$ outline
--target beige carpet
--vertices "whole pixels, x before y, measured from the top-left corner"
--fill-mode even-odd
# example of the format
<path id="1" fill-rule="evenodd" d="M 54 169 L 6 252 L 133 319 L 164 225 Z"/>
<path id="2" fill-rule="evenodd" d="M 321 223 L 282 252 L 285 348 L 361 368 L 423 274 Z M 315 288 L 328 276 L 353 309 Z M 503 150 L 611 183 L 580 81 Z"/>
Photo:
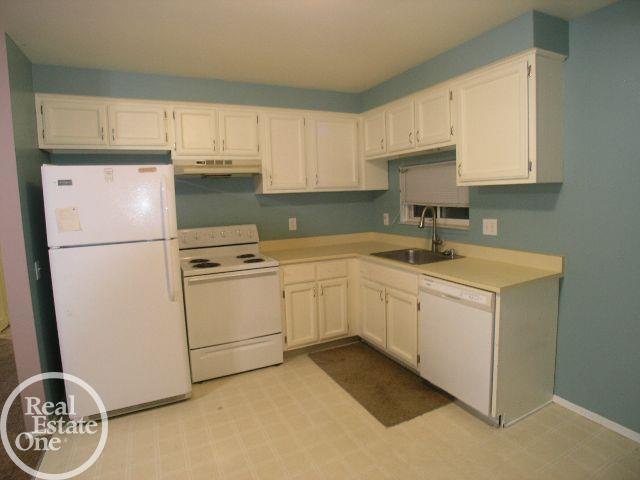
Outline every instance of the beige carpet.
<path id="1" fill-rule="evenodd" d="M 406 421 L 447 404 L 453 400 L 448 395 L 427 382 L 417 375 L 401 366 L 362 342 L 346 346 L 313 353 L 309 355 L 311 359 L 379 421 L 387 427 L 393 426 Z"/>

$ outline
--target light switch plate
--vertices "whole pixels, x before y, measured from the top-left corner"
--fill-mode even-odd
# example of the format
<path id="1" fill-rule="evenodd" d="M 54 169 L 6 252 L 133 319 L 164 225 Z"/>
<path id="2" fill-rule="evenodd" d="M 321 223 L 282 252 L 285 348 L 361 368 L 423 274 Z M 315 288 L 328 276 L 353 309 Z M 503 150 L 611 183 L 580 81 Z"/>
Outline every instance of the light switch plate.
<path id="1" fill-rule="evenodd" d="M 389 218 L 389 214 L 387 213 L 383 213 L 383 224 L 386 226 L 388 226 L 390 221 Z"/>
<path id="2" fill-rule="evenodd" d="M 498 220 L 496 219 L 489 219 L 485 218 L 484 220 L 483 218 L 483 235 L 497 236 L 498 232 Z"/>
<path id="3" fill-rule="evenodd" d="M 296 217 L 292 217 L 291 219 L 290 217 L 288 221 L 289 225 L 289 231 L 296 231 L 297 229 L 297 221 Z"/>

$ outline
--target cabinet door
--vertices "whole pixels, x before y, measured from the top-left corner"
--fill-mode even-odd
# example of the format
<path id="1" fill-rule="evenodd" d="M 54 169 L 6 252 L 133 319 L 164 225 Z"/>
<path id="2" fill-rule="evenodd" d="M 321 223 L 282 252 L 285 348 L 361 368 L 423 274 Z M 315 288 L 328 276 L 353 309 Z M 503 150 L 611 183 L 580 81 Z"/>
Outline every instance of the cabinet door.
<path id="1" fill-rule="evenodd" d="M 392 105 L 387 111 L 386 121 L 387 131 L 387 151 L 391 152 L 412 149 L 414 146 L 414 106 L 413 99 Z"/>
<path id="2" fill-rule="evenodd" d="M 362 337 L 368 341 L 382 348 L 386 348 L 386 325 L 385 290 L 383 286 L 374 282 L 363 280 L 361 284 L 361 319 Z"/>
<path id="3" fill-rule="evenodd" d="M 140 147 L 149 146 L 168 146 L 168 133 L 167 126 L 168 116 L 166 107 L 147 104 L 114 104 L 109 107 L 110 144 L 116 146 L 136 146 Z"/>
<path id="4" fill-rule="evenodd" d="M 452 136 L 450 102 L 450 90 L 439 88 L 438 89 L 427 91 L 415 98 L 415 103 L 416 125 L 415 138 L 417 146 L 427 146 L 449 142 Z"/>
<path id="5" fill-rule="evenodd" d="M 366 156 L 375 156 L 380 155 L 386 152 L 386 142 L 385 115 L 384 111 L 379 111 L 363 117 L 363 132 L 364 154 Z"/>
<path id="6" fill-rule="evenodd" d="M 482 72 L 459 84 L 457 94 L 459 125 L 457 155 L 458 181 L 464 182 L 517 179 L 528 178 L 528 68 L 527 60 L 518 60 Z"/>
<path id="7" fill-rule="evenodd" d="M 212 109 L 194 109 L 176 108 L 174 111 L 176 123 L 176 153 L 184 155 L 208 155 L 215 154 L 217 150 L 217 112 Z"/>
<path id="8" fill-rule="evenodd" d="M 346 277 L 341 279 L 327 280 L 318 283 L 319 291 L 319 338 L 322 340 L 347 335 L 348 331 L 348 304 L 347 281 Z"/>
<path id="9" fill-rule="evenodd" d="M 228 111 L 219 111 L 219 121 L 221 148 L 222 155 L 249 157 L 255 157 L 259 156 L 258 113 L 254 111 L 230 110 Z"/>
<path id="10" fill-rule="evenodd" d="M 358 158 L 357 135 L 357 119 L 353 118 L 335 117 L 318 117 L 311 120 L 312 137 L 310 154 L 315 175 L 314 186 L 319 189 L 352 188 L 358 187 Z"/>
<path id="11" fill-rule="evenodd" d="M 387 300 L 387 350 L 389 353 L 405 363 L 417 367 L 417 297 L 392 289 L 387 289 L 386 302 Z"/>
<path id="12" fill-rule="evenodd" d="M 287 337 L 287 347 L 289 348 L 308 344 L 316 342 L 318 339 L 317 304 L 316 306 L 317 288 L 315 282 L 310 282 L 286 286 L 285 289 L 285 309 Z"/>
<path id="13" fill-rule="evenodd" d="M 264 180 L 269 191 L 290 190 L 301 190 L 306 189 L 305 121 L 304 115 L 267 113 L 265 117 L 266 127 L 266 146 L 264 168 Z"/>
<path id="14" fill-rule="evenodd" d="M 92 146 L 107 145 L 106 130 L 107 121 L 106 110 L 106 103 L 87 101 L 61 100 L 54 100 L 44 99 L 40 105 L 41 121 L 39 136 L 41 146 L 53 145 Z"/>

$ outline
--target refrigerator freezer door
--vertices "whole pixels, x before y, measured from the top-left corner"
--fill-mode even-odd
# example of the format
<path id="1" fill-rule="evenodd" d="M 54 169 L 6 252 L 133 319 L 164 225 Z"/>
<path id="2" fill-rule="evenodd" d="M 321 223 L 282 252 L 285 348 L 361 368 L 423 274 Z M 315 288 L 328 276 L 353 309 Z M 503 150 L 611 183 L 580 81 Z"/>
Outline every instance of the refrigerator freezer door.
<path id="1" fill-rule="evenodd" d="M 177 234 L 173 169 L 172 165 L 112 165 L 71 166 L 43 165 L 42 170 L 43 189 L 48 245 L 54 247 L 101 244 L 175 238 Z"/>
<path id="2" fill-rule="evenodd" d="M 50 260 L 57 322 L 63 370 L 86 381 L 98 392 L 109 411 L 118 410 L 187 394 L 191 391 L 185 324 L 184 319 L 177 240 L 172 240 L 58 249 L 50 249 Z M 92 415 L 97 413 L 95 404 L 74 384 L 66 383 L 67 395 L 75 395 L 76 416 Z"/>

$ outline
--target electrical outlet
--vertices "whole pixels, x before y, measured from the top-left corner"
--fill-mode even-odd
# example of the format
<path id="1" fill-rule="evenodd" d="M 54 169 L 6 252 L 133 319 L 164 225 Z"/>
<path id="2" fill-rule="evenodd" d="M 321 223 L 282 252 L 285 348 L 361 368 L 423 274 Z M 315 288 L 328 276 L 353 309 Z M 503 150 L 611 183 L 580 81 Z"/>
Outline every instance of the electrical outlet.
<path id="1" fill-rule="evenodd" d="M 297 229 L 297 221 L 296 217 L 292 217 L 291 219 L 290 217 L 288 221 L 289 225 L 289 231 L 296 231 Z"/>
<path id="2" fill-rule="evenodd" d="M 383 223 L 386 227 L 387 226 L 390 224 L 389 215 L 388 213 L 383 213 Z"/>
<path id="3" fill-rule="evenodd" d="M 485 219 L 487 218 L 483 219 L 483 235 L 497 236 L 498 234 L 498 220 L 496 219 Z"/>

